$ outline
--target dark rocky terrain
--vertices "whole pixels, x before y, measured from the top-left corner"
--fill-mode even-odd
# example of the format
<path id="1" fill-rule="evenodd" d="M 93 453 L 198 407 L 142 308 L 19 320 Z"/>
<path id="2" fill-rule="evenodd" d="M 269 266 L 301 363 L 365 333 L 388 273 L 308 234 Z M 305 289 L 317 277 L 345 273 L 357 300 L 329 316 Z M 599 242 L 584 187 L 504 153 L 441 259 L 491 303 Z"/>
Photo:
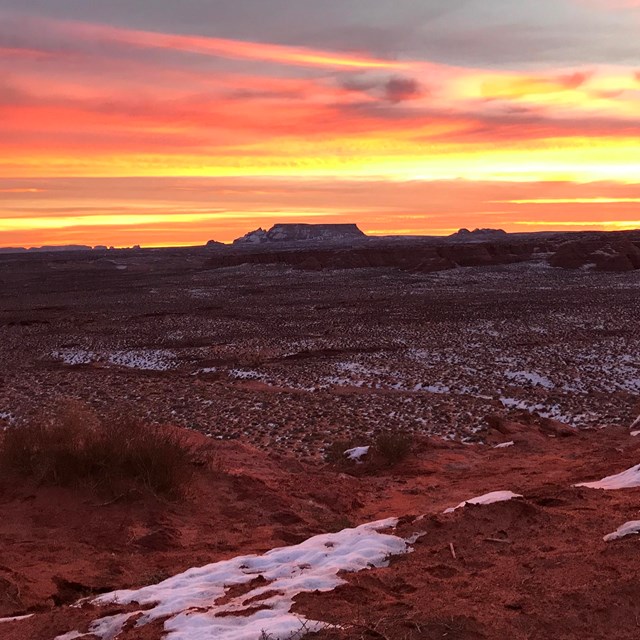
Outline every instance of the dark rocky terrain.
<path id="1" fill-rule="evenodd" d="M 64 396 L 81 399 L 101 411 L 120 403 L 149 421 L 187 426 L 217 438 L 241 440 L 266 449 L 294 452 L 302 457 L 320 457 L 336 438 L 357 441 L 387 428 L 474 442 L 480 439 L 485 415 L 530 411 L 583 428 L 609 424 L 629 424 L 638 415 L 640 286 L 636 271 L 552 267 L 567 251 L 567 243 L 635 247 L 635 234 L 592 234 L 563 236 L 507 237 L 507 242 L 450 243 L 444 240 L 363 239 L 354 248 L 298 243 L 279 249 L 249 250 L 226 247 L 20 254 L 0 258 L 0 420 L 10 424 Z"/>
<path id="2" fill-rule="evenodd" d="M 309 270 L 374 268 L 385 267 L 427 273 L 460 267 L 486 266 L 545 260 L 553 266 L 569 269 L 579 268 L 622 272 L 640 269 L 640 232 L 611 232 L 507 234 L 499 230 L 481 229 L 470 231 L 464 229 L 450 237 L 431 237 L 427 238 L 401 237 L 372 238 L 354 233 L 335 236 L 330 232 L 324 237 L 323 225 L 319 225 L 315 235 L 308 231 L 316 226 L 308 224 L 303 240 L 294 228 L 286 233 L 278 225 L 269 231 L 253 232 L 236 243 L 232 249 L 215 253 L 208 264 L 213 267 L 225 267 L 243 264 L 283 264 Z M 303 225 L 282 225 L 296 228 Z"/>

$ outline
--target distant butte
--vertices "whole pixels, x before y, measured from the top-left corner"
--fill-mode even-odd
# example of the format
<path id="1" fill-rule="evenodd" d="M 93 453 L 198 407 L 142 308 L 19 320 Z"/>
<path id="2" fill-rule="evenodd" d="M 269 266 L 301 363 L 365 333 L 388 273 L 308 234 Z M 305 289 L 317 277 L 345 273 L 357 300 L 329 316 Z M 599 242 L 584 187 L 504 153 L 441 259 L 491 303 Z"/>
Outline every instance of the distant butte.
<path id="1" fill-rule="evenodd" d="M 235 239 L 234 244 L 247 244 L 251 245 L 280 242 L 317 241 L 340 241 L 366 238 L 365 234 L 360 230 L 356 224 L 293 224 L 281 223 L 275 225 L 267 231 L 261 228 L 250 232 L 241 238 Z"/>
<path id="2" fill-rule="evenodd" d="M 502 229 L 484 228 L 477 228 L 472 231 L 466 228 L 463 228 L 449 237 L 454 240 L 475 241 L 493 240 L 502 238 L 508 236 L 507 232 Z"/>

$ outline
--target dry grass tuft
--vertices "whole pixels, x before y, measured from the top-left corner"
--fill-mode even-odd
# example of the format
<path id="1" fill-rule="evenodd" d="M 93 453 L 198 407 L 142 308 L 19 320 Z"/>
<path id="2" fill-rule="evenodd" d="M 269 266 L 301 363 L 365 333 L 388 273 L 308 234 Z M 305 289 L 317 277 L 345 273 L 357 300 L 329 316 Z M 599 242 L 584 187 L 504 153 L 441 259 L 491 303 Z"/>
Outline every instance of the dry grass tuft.
<path id="1" fill-rule="evenodd" d="M 0 468 L 23 478 L 32 479 L 39 483 L 60 486 L 88 486 L 115 495 L 121 495 L 140 488 L 165 497 L 177 497 L 192 476 L 194 467 L 191 454 L 184 440 L 172 430 L 147 425 L 137 419 L 120 415 L 103 422 L 87 406 L 74 402 L 66 402 L 51 413 L 23 425 L 7 429 L 0 437 Z"/>
<path id="2" fill-rule="evenodd" d="M 386 432 L 380 434 L 376 439 L 372 447 L 371 452 L 375 458 L 377 458 L 388 466 L 393 466 L 405 460 L 411 452 L 413 447 L 413 439 L 407 434 L 400 432 Z"/>

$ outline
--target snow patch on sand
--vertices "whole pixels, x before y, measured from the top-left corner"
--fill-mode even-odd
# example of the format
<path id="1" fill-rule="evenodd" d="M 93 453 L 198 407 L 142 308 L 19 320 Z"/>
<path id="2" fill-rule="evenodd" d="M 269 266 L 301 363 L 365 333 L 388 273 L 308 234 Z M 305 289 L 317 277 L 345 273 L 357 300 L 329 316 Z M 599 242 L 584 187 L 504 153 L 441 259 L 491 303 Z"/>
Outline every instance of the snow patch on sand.
<path id="1" fill-rule="evenodd" d="M 607 490 L 616 490 L 629 488 L 640 487 L 640 465 L 635 466 L 618 474 L 606 477 L 598 481 L 575 484 L 574 487 L 582 487 Z"/>
<path id="2" fill-rule="evenodd" d="M 357 447 L 350 449 L 346 450 L 344 453 L 345 456 L 350 459 L 358 462 L 361 461 L 361 458 L 367 455 L 370 450 L 370 446 L 363 446 L 361 447 Z"/>
<path id="3" fill-rule="evenodd" d="M 274 549 L 261 556 L 249 555 L 192 569 L 155 585 L 135 590 L 118 591 L 100 596 L 93 603 L 103 605 L 115 602 L 125 605 L 135 603 L 151 609 L 102 618 L 93 623 L 89 631 L 103 640 L 115 639 L 129 619 L 140 615 L 135 624 L 138 628 L 158 619 L 167 618 L 164 624 L 167 640 L 256 640 L 262 631 L 275 640 L 288 637 L 305 623 L 310 631 L 319 629 L 324 623 L 305 619 L 291 613 L 294 599 L 300 593 L 316 591 L 326 592 L 345 582 L 338 574 L 342 572 L 355 572 L 370 568 L 388 566 L 388 557 L 409 552 L 408 542 L 399 537 L 379 532 L 397 526 L 397 519 L 387 519 L 336 533 L 316 536 L 298 545 Z M 231 586 L 246 585 L 241 594 L 234 596 L 227 592 Z M 75 637 L 68 634 L 55 639 Z"/>
<path id="4" fill-rule="evenodd" d="M 505 442 L 494 446 L 493 448 L 496 449 L 502 449 L 510 447 L 515 445 L 515 442 L 513 441 L 508 441 L 510 442 Z"/>
<path id="5" fill-rule="evenodd" d="M 444 511 L 444 513 L 451 513 L 458 509 L 465 507 L 467 504 L 480 505 L 486 505 L 510 500 L 514 498 L 520 498 L 524 496 L 510 491 L 495 491 L 462 502 L 455 507 L 449 508 Z"/>
<path id="6" fill-rule="evenodd" d="M 607 542 L 619 539 L 629 535 L 640 534 L 640 521 L 630 521 L 620 526 L 615 532 L 605 535 L 603 539 L 606 543 Z"/>
<path id="7" fill-rule="evenodd" d="M 550 379 L 535 372 L 523 371 L 506 371 L 504 374 L 506 378 L 518 382 L 527 382 L 535 386 L 540 386 L 547 389 L 551 389 L 555 388 L 555 384 Z"/>

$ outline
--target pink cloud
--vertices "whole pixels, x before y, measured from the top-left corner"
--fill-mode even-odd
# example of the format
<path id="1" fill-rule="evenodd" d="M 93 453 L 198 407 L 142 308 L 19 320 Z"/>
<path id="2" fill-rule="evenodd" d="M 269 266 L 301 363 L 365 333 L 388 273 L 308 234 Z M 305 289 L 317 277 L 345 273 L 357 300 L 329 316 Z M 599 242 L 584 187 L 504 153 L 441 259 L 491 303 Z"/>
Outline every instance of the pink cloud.
<path id="1" fill-rule="evenodd" d="M 128 47 L 189 53 L 232 59 L 274 63 L 293 66 L 356 69 L 365 69 L 391 70 L 405 68 L 405 63 L 392 60 L 385 60 L 365 53 L 332 51 L 300 46 L 294 46 L 202 36 L 129 29 L 102 24 L 28 17 L 20 20 L 35 32 L 40 32 L 48 36 L 56 36 L 60 39 L 56 50 L 74 47 L 74 41 L 92 45 L 97 43 L 123 45 Z M 13 46 L 14 51 L 40 52 L 40 47 L 22 49 Z M 48 52 L 45 45 L 42 52 Z"/>

